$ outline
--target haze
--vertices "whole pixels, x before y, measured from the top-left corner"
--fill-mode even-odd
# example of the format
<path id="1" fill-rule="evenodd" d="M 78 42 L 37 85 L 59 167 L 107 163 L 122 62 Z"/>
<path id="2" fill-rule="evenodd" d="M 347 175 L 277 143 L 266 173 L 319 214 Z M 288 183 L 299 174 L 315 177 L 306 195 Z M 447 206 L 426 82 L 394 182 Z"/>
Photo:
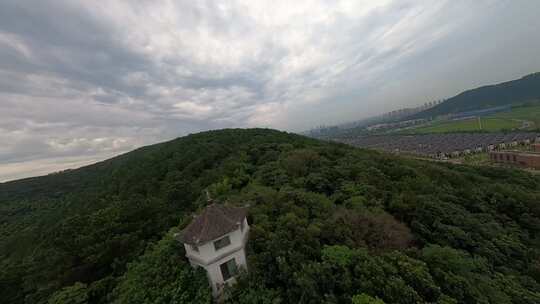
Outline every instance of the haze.
<path id="1" fill-rule="evenodd" d="M 95 162 L 136 148 L 202 130 L 233 127 L 268 127 L 291 131 L 301 131 L 319 125 L 345 122 L 454 95 L 466 89 L 518 78 L 528 73 L 540 71 L 540 42 L 538 38 L 540 2 L 534 1 L 204 1 L 35 1 L 5 0 L 0 3 L 0 181 L 38 175 Z"/>

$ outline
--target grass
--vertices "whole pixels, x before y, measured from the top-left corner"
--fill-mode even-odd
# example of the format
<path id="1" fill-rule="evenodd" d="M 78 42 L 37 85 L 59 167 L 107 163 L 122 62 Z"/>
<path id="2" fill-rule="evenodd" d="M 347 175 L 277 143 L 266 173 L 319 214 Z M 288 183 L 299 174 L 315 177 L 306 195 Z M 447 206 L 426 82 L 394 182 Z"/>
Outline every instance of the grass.
<path id="1" fill-rule="evenodd" d="M 527 106 L 515 108 L 509 112 L 499 113 L 493 115 L 494 118 L 505 119 L 519 119 L 524 120 L 531 121 L 535 124 L 534 128 L 540 128 L 540 105 L 534 106 Z"/>
<path id="2" fill-rule="evenodd" d="M 534 105 L 528 106 L 517 107 L 508 112 L 499 113 L 484 117 L 481 118 L 482 127 L 481 129 L 477 118 L 457 121 L 437 121 L 429 125 L 407 130 L 409 133 L 436 133 L 459 132 L 467 132 L 482 131 L 493 132 L 505 130 L 519 129 L 522 125 L 522 121 L 529 121 L 533 123 L 528 129 L 535 129 L 540 127 L 540 105 Z"/>
<path id="3" fill-rule="evenodd" d="M 488 165 L 492 164 L 489 159 L 489 157 L 488 153 L 480 153 L 478 154 L 473 154 L 462 157 L 462 162 L 463 164 L 474 165 Z"/>
<path id="4" fill-rule="evenodd" d="M 475 131 L 486 131 L 491 132 L 503 130 L 519 128 L 521 126 L 521 122 L 502 118 L 481 118 L 482 129 L 477 118 L 474 119 L 456 121 L 448 121 L 436 123 L 432 125 L 418 128 L 411 130 L 415 133 L 443 133 L 452 132 Z"/>

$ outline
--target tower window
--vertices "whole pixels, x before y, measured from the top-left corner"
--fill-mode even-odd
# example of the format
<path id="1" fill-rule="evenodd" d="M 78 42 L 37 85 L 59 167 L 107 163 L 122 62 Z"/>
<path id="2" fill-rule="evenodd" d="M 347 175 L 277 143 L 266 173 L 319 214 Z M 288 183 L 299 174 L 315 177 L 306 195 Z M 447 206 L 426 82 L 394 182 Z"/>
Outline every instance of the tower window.
<path id="1" fill-rule="evenodd" d="M 199 250 L 198 246 L 194 245 L 190 245 L 191 249 L 196 252 L 199 252 Z"/>
<path id="2" fill-rule="evenodd" d="M 238 272 L 237 266 L 234 258 L 220 265 L 220 268 L 224 281 L 226 281 L 237 274 Z"/>
<path id="3" fill-rule="evenodd" d="M 214 246 L 216 251 L 227 246 L 231 244 L 231 242 L 229 236 L 226 236 L 214 242 Z"/>

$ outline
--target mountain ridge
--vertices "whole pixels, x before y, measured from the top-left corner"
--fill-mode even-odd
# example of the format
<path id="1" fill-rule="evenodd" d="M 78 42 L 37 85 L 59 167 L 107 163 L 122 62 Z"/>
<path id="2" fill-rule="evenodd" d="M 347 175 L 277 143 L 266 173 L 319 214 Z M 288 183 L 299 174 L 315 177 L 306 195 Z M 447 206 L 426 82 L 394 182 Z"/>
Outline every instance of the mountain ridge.
<path id="1" fill-rule="evenodd" d="M 435 117 L 441 115 L 453 114 L 463 112 L 483 109 L 500 106 L 513 105 L 540 100 L 540 72 L 536 72 L 517 79 L 496 84 L 482 86 L 477 88 L 464 91 L 431 108 L 416 114 L 410 116 L 406 119 L 415 119 Z"/>

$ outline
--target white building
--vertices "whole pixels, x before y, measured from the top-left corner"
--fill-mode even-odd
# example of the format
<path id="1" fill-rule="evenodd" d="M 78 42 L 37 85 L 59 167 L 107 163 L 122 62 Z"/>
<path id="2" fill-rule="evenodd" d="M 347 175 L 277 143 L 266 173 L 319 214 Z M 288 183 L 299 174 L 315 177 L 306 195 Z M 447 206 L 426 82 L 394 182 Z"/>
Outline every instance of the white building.
<path id="1" fill-rule="evenodd" d="M 216 203 L 212 203 L 205 208 L 200 215 L 195 218 L 178 236 L 178 240 L 184 243 L 186 252 L 186 256 L 189 260 L 191 265 L 195 267 L 203 267 L 206 271 L 214 296 L 219 296 L 225 284 L 230 284 L 235 282 L 235 277 L 238 273 L 239 268 L 243 268 L 247 270 L 247 266 L 245 254 L 245 247 L 248 237 L 249 227 L 246 219 L 247 209 L 243 208 L 231 207 Z"/>

